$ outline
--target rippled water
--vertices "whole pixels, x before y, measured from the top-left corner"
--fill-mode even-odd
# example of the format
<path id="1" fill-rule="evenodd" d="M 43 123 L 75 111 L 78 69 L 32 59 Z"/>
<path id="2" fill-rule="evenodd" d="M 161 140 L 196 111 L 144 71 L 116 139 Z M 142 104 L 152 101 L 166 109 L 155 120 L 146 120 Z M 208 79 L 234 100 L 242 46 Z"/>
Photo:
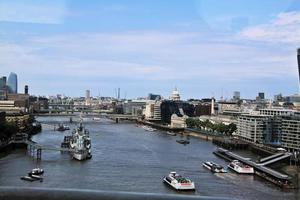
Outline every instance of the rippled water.
<path id="1" fill-rule="evenodd" d="M 0 185 L 15 186 L 53 187 L 58 188 L 73 188 L 126 191 L 160 193 L 178 193 L 162 183 L 162 178 L 171 171 L 175 171 L 193 180 L 196 185 L 196 192 L 189 192 L 183 194 L 226 197 L 240 199 L 298 199 L 297 191 L 283 191 L 277 187 L 255 176 L 250 175 L 239 175 L 232 172 L 225 174 L 214 174 L 203 168 L 201 164 L 205 161 L 214 161 L 225 166 L 229 164 L 211 153 L 217 147 L 210 143 L 194 138 L 190 138 L 190 144 L 185 146 L 175 141 L 181 136 L 171 136 L 159 131 L 155 132 L 148 132 L 130 123 L 124 123 L 116 124 L 111 121 L 105 120 L 97 122 L 91 120 L 85 119 L 86 128 L 89 129 L 92 142 L 92 149 L 93 159 L 81 162 L 72 160 L 68 154 L 62 154 L 57 151 L 42 151 L 42 161 L 37 162 L 27 155 L 24 150 L 17 150 L 5 157 L 0 159 Z M 72 133 L 70 131 L 63 133 L 59 132 L 55 132 L 51 126 L 43 126 L 43 132 L 36 135 L 31 139 L 43 145 L 59 147 L 64 136 Z M 25 175 L 28 171 L 37 166 L 44 168 L 45 172 L 43 182 L 28 182 L 20 180 L 20 176 Z M 71 126 L 71 130 L 75 127 L 75 124 L 68 124 L 69 118 L 65 117 L 41 117 L 37 120 L 51 125 L 63 122 Z"/>

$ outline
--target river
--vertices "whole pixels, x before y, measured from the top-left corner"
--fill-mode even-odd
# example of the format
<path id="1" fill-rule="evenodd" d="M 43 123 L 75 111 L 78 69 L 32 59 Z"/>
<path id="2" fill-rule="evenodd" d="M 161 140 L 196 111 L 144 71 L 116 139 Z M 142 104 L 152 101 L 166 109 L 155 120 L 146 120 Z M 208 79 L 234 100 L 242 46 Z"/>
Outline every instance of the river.
<path id="1" fill-rule="evenodd" d="M 240 199 L 298 199 L 298 192 L 294 190 L 284 191 L 270 183 L 256 176 L 248 175 L 239 175 L 233 172 L 225 174 L 213 174 L 201 166 L 203 161 L 214 161 L 226 167 L 227 162 L 217 157 L 212 152 L 217 148 L 213 143 L 190 137 L 190 145 L 182 145 L 175 141 L 181 136 L 171 136 L 162 131 L 149 132 L 131 123 L 122 122 L 118 124 L 106 119 L 95 121 L 85 118 L 84 123 L 90 134 L 92 141 L 92 159 L 81 162 L 71 159 L 68 154 L 62 154 L 58 151 L 42 151 L 42 160 L 38 162 L 28 155 L 25 150 L 15 150 L 8 155 L 0 159 L 0 186 L 16 186 L 58 188 L 73 188 L 103 190 L 108 190 L 159 193 L 178 193 L 162 183 L 162 178 L 171 171 L 176 171 L 194 181 L 196 186 L 196 192 L 187 192 L 183 194 L 225 197 Z M 43 131 L 31 138 L 42 145 L 59 147 L 65 135 L 71 134 L 72 129 L 76 127 L 76 123 L 69 124 L 69 117 L 39 117 L 38 121 L 50 125 L 43 125 Z M 29 170 L 38 166 L 45 170 L 44 182 L 28 182 L 20 180 L 21 176 L 25 175 Z M 51 126 L 59 123 L 70 125 L 71 130 L 63 133 L 54 131 Z"/>

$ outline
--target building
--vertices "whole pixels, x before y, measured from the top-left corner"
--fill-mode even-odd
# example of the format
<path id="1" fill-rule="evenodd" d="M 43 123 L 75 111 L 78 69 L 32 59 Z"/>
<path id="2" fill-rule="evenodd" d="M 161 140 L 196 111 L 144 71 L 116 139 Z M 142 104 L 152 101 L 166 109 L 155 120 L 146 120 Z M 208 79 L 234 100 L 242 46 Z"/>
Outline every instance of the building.
<path id="1" fill-rule="evenodd" d="M 269 108 L 267 109 L 260 109 L 259 112 L 260 115 L 273 116 L 290 116 L 294 115 L 295 110 L 294 112 L 294 110 L 286 109 L 279 109 L 273 108 Z"/>
<path id="2" fill-rule="evenodd" d="M 195 110 L 194 105 L 191 104 L 187 102 L 179 101 L 175 101 L 165 100 L 161 102 L 161 121 L 164 123 L 170 124 L 171 122 L 171 117 L 174 113 L 175 114 L 180 117 L 181 117 L 184 115 L 186 115 L 190 117 L 194 117 Z"/>
<path id="3" fill-rule="evenodd" d="M 148 101 L 146 104 L 144 111 L 144 113 L 143 113 L 145 117 L 146 120 L 150 120 L 153 119 L 154 115 L 154 108 L 155 102 L 153 101 Z"/>
<path id="4" fill-rule="evenodd" d="M 180 117 L 175 114 L 174 113 L 171 117 L 171 123 L 170 127 L 173 128 L 185 128 L 187 127 L 186 122 L 186 118 L 187 120 L 188 116 L 184 115 L 181 117 Z"/>
<path id="5" fill-rule="evenodd" d="M 148 98 L 146 99 L 151 100 L 161 100 L 161 98 L 162 100 L 161 95 L 149 93 L 148 96 Z"/>
<path id="6" fill-rule="evenodd" d="M 13 72 L 11 72 L 8 79 L 7 84 L 7 85 L 9 89 L 9 93 L 17 94 L 18 92 L 18 87 L 17 74 L 16 74 Z"/>
<path id="7" fill-rule="evenodd" d="M 281 141 L 282 147 L 286 148 L 289 151 L 300 151 L 300 118 L 298 117 L 286 117 L 282 119 L 282 132 Z"/>
<path id="8" fill-rule="evenodd" d="M 157 103 L 156 101 L 154 105 L 153 120 L 157 121 L 161 121 L 162 118 L 161 113 L 161 101 L 157 101 Z"/>
<path id="9" fill-rule="evenodd" d="M 242 138 L 248 141 L 256 143 L 267 144 L 271 144 L 277 143 L 277 145 L 280 141 L 281 127 L 281 117 L 260 115 L 248 114 L 244 114 L 246 115 L 241 115 L 238 117 L 237 124 L 237 135 Z"/>
<path id="10" fill-rule="evenodd" d="M 124 102 L 123 107 L 123 112 L 124 114 L 128 114 L 135 115 L 135 116 L 142 115 L 143 108 L 146 106 L 146 101 L 144 100 L 128 100 Z"/>
<path id="11" fill-rule="evenodd" d="M 240 92 L 238 91 L 234 91 L 233 96 L 233 101 L 237 101 L 240 100 Z"/>
<path id="12" fill-rule="evenodd" d="M 259 92 L 258 95 L 258 96 L 260 100 L 264 100 L 265 98 L 265 94 L 263 92 Z"/>
<path id="13" fill-rule="evenodd" d="M 299 91 L 300 89 L 300 48 L 298 48 L 297 51 L 297 56 L 298 66 L 298 70 L 299 84 Z M 299 92 L 300 94 L 300 91 Z"/>
<path id="14" fill-rule="evenodd" d="M 4 76 L 0 78 L 0 100 L 4 100 L 6 99 L 7 91 L 7 84 L 6 80 L 7 80 L 5 76 Z"/>
<path id="15" fill-rule="evenodd" d="M 180 96 L 179 92 L 176 87 L 175 88 L 172 93 L 170 97 L 171 100 L 176 101 L 180 101 Z"/>
<path id="16" fill-rule="evenodd" d="M 91 104 L 90 103 L 91 98 L 90 94 L 90 90 L 86 90 L 85 103 L 87 105 Z"/>

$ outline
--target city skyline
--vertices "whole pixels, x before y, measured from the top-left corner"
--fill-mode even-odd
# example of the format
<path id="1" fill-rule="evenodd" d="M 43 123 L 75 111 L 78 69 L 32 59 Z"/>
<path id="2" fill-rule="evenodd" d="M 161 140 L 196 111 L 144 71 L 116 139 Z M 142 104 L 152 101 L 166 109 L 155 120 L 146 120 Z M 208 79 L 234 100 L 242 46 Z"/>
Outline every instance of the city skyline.
<path id="1" fill-rule="evenodd" d="M 229 3 L 225 1 L 168 1 L 152 3 L 148 1 L 90 1 L 88 5 L 83 2 L 63 1 L 40 2 L 30 1 L 25 4 L 20 1 L 1 1 L 0 6 L 0 51 L 2 56 L 0 60 L 1 74 L 8 74 L 12 71 L 18 74 L 19 89 L 29 84 L 31 94 L 40 95 L 47 95 L 60 93 L 69 96 L 84 96 L 84 91 L 90 88 L 92 96 L 115 96 L 115 88 L 121 88 L 121 97 L 131 98 L 145 96 L 149 93 L 161 94 L 167 99 L 176 85 L 183 99 L 207 97 L 232 97 L 233 91 L 240 91 L 243 98 L 255 98 L 259 92 L 265 92 L 267 99 L 278 93 L 285 95 L 298 93 L 297 49 L 300 41 L 300 2 L 291 1 L 255 1 L 247 2 L 233 1 Z M 20 12 L 10 13 L 12 7 Z"/>

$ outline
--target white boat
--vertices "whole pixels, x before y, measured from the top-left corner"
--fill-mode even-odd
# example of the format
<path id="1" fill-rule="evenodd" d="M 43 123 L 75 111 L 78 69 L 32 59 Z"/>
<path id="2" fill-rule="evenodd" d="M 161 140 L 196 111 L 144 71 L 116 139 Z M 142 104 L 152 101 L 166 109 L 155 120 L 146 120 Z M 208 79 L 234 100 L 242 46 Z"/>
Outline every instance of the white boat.
<path id="1" fill-rule="evenodd" d="M 142 126 L 143 129 L 150 132 L 156 131 L 157 130 L 153 128 L 148 126 Z"/>
<path id="2" fill-rule="evenodd" d="M 176 136 L 176 133 L 168 131 L 167 132 L 166 131 L 167 135 Z"/>
<path id="3" fill-rule="evenodd" d="M 85 129 L 82 124 L 82 119 L 79 125 L 75 131 L 73 131 L 72 136 L 70 140 L 70 147 L 73 151 L 72 153 L 72 157 L 77 160 L 83 160 L 91 158 L 91 139 L 90 139 L 88 130 Z"/>
<path id="4" fill-rule="evenodd" d="M 170 174 L 168 176 L 164 177 L 163 181 L 170 186 L 177 190 L 195 190 L 195 186 L 194 182 L 193 182 L 189 179 L 187 179 L 183 177 L 175 172 L 170 172 Z"/>
<path id="5" fill-rule="evenodd" d="M 101 118 L 99 117 L 94 117 L 93 120 L 96 121 L 101 121 Z"/>
<path id="6" fill-rule="evenodd" d="M 237 160 L 233 160 L 228 166 L 228 168 L 232 169 L 233 170 L 238 173 L 243 174 L 254 174 L 254 170 L 253 167 L 246 165 L 242 163 Z"/>
<path id="7" fill-rule="evenodd" d="M 40 168 L 36 168 L 32 169 L 29 173 L 31 175 L 42 175 L 44 172 L 44 170 Z"/>
<path id="8" fill-rule="evenodd" d="M 204 167 L 215 173 L 224 173 L 228 172 L 223 168 L 224 167 L 220 165 L 212 162 L 205 162 L 202 164 L 203 166 Z"/>

